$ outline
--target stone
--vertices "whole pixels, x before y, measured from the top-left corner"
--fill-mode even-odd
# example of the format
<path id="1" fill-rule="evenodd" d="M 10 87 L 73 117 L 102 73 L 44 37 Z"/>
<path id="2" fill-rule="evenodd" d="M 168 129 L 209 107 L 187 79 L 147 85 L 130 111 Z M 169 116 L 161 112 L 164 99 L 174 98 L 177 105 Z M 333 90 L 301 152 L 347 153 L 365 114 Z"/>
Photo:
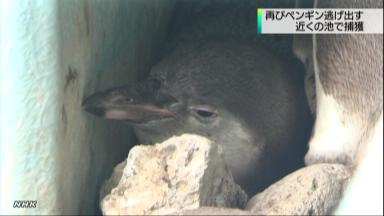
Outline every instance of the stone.
<path id="1" fill-rule="evenodd" d="M 248 211 L 246 211 L 234 208 L 228 208 L 208 207 L 198 207 L 200 208 L 189 210 L 184 210 L 180 212 L 175 212 L 170 214 L 173 215 L 217 215 L 254 215 L 254 214 Z"/>
<path id="2" fill-rule="evenodd" d="M 151 145 L 140 145 L 136 146 L 131 149 L 127 159 L 116 167 L 112 176 L 101 189 L 101 207 L 103 214 L 169 214 L 173 212 L 181 212 L 182 210 L 195 209 L 204 206 L 209 206 L 243 208 L 247 201 L 247 195 L 234 181 L 232 175 L 224 164 L 221 154 L 220 146 L 201 136 L 185 134 L 177 137 L 173 137 L 159 144 Z"/>
<path id="3" fill-rule="evenodd" d="M 251 211 L 253 214 L 262 215 L 327 215 L 332 213 L 337 206 L 341 198 L 345 188 L 351 176 L 351 174 L 346 166 L 339 164 L 315 164 L 301 169 L 290 174 L 272 185 L 260 193 L 251 198 L 246 207 L 246 210 Z"/>

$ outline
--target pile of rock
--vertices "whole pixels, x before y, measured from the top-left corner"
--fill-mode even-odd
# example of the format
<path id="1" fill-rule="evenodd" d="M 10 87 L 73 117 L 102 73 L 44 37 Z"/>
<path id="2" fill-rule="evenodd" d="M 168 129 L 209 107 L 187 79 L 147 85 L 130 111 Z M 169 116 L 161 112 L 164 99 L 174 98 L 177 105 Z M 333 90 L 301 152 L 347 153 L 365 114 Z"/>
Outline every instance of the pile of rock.
<path id="1" fill-rule="evenodd" d="M 173 137 L 159 144 L 153 145 L 139 145 L 132 148 L 127 159 L 116 167 L 112 176 L 104 185 L 100 193 L 102 214 L 110 215 L 122 214 L 126 215 L 133 214 L 156 214 L 213 215 L 282 214 L 325 214 L 332 211 L 341 195 L 345 184 L 349 178 L 349 173 L 342 165 L 330 164 L 320 164 L 304 168 L 293 173 L 272 185 L 264 191 L 254 196 L 249 202 L 246 193 L 234 181 L 232 175 L 224 164 L 220 151 L 220 146 L 203 137 L 195 135 L 184 135 L 177 137 Z"/>

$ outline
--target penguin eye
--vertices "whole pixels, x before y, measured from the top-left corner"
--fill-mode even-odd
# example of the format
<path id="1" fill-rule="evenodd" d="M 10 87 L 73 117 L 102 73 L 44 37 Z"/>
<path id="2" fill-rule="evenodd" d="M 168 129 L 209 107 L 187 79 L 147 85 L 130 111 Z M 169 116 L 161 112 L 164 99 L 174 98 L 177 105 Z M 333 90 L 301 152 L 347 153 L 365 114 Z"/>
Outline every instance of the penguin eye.
<path id="1" fill-rule="evenodd" d="M 196 116 L 200 119 L 206 120 L 211 119 L 213 119 L 217 117 L 218 115 L 217 111 L 211 107 L 205 106 L 199 106 L 197 107 L 193 107 L 192 110 Z"/>
<path id="2" fill-rule="evenodd" d="M 213 117 L 217 114 L 216 113 L 204 110 L 197 110 L 196 113 L 200 116 L 204 118 L 208 118 Z"/>

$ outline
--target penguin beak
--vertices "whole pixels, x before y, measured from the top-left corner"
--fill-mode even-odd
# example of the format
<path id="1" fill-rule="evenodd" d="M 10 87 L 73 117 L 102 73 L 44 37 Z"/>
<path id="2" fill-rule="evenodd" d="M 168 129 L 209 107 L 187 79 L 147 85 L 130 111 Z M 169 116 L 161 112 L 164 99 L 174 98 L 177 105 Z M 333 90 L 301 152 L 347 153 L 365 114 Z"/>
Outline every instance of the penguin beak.
<path id="1" fill-rule="evenodd" d="M 147 81 L 138 85 L 130 86 L 125 86 L 108 89 L 105 91 L 96 93 L 86 98 L 83 102 L 82 107 L 88 112 L 99 117 L 107 119 L 119 120 L 134 124 L 144 124 L 151 121 L 174 117 L 174 114 L 167 108 L 178 101 L 169 95 L 159 91 L 159 86 L 153 85 L 152 81 Z"/>

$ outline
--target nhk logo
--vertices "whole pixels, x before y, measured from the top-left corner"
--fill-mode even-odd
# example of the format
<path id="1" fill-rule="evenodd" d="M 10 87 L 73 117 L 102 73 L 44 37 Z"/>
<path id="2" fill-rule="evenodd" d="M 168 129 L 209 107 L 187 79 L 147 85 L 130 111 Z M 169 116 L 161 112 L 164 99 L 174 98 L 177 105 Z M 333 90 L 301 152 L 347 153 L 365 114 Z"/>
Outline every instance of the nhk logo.
<path id="1" fill-rule="evenodd" d="M 36 208 L 37 205 L 37 201 L 35 200 L 15 200 L 13 206 L 15 208 Z"/>

